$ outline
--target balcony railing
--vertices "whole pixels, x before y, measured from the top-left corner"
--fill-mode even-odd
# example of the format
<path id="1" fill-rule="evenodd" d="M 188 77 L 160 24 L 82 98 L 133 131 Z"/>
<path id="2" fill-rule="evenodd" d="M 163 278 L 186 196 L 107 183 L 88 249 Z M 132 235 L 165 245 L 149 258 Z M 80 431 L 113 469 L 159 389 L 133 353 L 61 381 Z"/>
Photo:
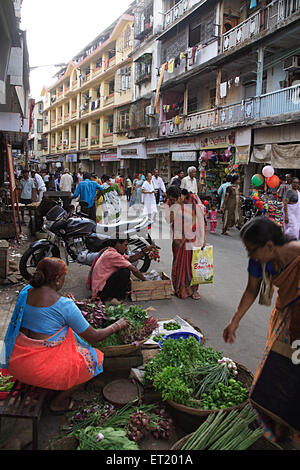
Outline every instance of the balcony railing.
<path id="1" fill-rule="evenodd" d="M 258 35 L 262 31 L 267 31 L 280 25 L 280 22 L 300 11 L 300 0 L 296 0 L 292 2 L 289 0 L 275 0 L 264 8 L 263 10 L 259 10 L 244 21 L 233 28 L 226 33 L 222 35 L 222 52 L 225 52 L 235 48 Z"/>
<path id="2" fill-rule="evenodd" d="M 105 133 L 103 135 L 102 143 L 105 144 L 112 143 L 113 141 L 113 133 L 109 132 Z"/>
<path id="3" fill-rule="evenodd" d="M 223 128 L 229 125 L 235 125 L 255 120 L 276 116 L 285 115 L 291 113 L 300 112 L 300 85 L 296 85 L 291 87 L 272 92 L 235 103 L 213 109 L 202 111 L 185 116 L 180 116 L 180 124 L 175 124 L 173 120 L 162 121 L 160 124 L 160 136 L 173 135 L 196 131 L 200 129 Z"/>
<path id="4" fill-rule="evenodd" d="M 82 149 L 84 147 L 88 147 L 88 143 L 89 139 L 87 138 L 85 138 L 80 140 Z"/>
<path id="5" fill-rule="evenodd" d="M 73 110 L 71 113 L 71 119 L 73 119 L 77 117 L 77 110 Z"/>
<path id="6" fill-rule="evenodd" d="M 191 5 L 191 1 L 189 0 L 180 0 L 182 1 L 178 3 L 173 7 L 165 13 L 165 17 L 164 26 L 165 30 L 167 28 L 178 19 L 182 16 L 190 9 Z"/>
<path id="7" fill-rule="evenodd" d="M 71 140 L 71 148 L 76 148 L 76 140 Z"/>
<path id="8" fill-rule="evenodd" d="M 94 145 L 99 145 L 99 140 L 100 142 L 99 136 L 97 137 L 92 137 L 91 139 L 91 143 L 92 147 Z"/>
<path id="9" fill-rule="evenodd" d="M 114 93 L 112 93 L 110 94 L 105 97 L 104 98 L 103 105 L 106 106 L 110 105 L 114 103 Z"/>
<path id="10" fill-rule="evenodd" d="M 69 121 L 70 117 L 70 114 L 68 113 L 64 115 L 64 121 Z"/>

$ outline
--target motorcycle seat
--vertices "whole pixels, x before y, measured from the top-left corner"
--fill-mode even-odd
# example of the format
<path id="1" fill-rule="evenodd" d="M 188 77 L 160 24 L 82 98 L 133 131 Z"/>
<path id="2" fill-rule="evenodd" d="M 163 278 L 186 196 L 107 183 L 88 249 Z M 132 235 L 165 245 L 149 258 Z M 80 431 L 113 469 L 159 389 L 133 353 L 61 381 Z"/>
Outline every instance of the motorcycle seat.
<path id="1" fill-rule="evenodd" d="M 129 220 L 107 225 L 105 224 L 98 224 L 95 228 L 95 232 L 100 235 L 107 235 L 111 234 L 114 238 L 118 238 L 122 236 L 121 234 L 125 235 L 130 232 L 134 231 L 138 232 L 140 230 L 147 228 L 147 224 L 148 218 L 138 218 L 140 219 Z"/>

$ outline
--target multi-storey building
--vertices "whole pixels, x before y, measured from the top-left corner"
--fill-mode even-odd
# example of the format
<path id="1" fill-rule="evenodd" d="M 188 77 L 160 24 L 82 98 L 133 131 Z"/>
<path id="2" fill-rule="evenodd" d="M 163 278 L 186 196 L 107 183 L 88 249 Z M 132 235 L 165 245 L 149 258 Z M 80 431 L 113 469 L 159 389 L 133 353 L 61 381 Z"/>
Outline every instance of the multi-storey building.
<path id="1" fill-rule="evenodd" d="M 160 81 L 157 88 L 156 110 L 160 115 L 159 138 L 147 143 L 147 147 L 151 152 L 154 146 L 169 151 L 169 175 L 180 167 L 200 164 L 203 185 L 211 188 L 222 181 L 225 169 L 229 162 L 235 163 L 245 177 L 244 190 L 248 190 L 251 175 L 258 170 L 257 164 L 268 162 L 275 168 L 284 172 L 300 169 L 300 51 L 299 47 L 300 31 L 300 0 L 224 0 L 220 1 L 164 0 L 164 19 L 162 32 L 158 38 L 160 55 Z"/>
<path id="2" fill-rule="evenodd" d="M 31 128 L 29 129 L 28 144 L 28 163 L 33 166 L 39 164 L 44 165 L 44 159 L 42 146 L 43 124 L 43 101 L 41 100 L 34 103 L 31 116 Z"/>
<path id="3" fill-rule="evenodd" d="M 60 165 L 69 167 L 71 171 L 80 168 L 87 171 L 95 171 L 99 174 L 116 172 L 119 161 L 117 157 L 117 144 L 119 140 L 125 139 L 128 131 L 129 115 L 129 105 L 132 100 L 131 92 L 132 78 L 132 60 L 129 56 L 133 46 L 133 18 L 130 8 L 72 60 L 65 68 L 60 71 L 54 84 L 42 92 L 44 103 L 44 120 L 43 124 L 44 140 L 44 154 L 47 162 L 52 168 Z"/>
<path id="4" fill-rule="evenodd" d="M 29 63 L 26 36 L 26 32 L 20 30 L 21 10 L 22 0 L 4 0 L 0 2 L 0 115 L 0 187 L 7 178 L 7 165 L 6 144 L 11 145 L 13 154 L 24 155 L 26 152 L 26 144 L 28 135 L 29 127 L 30 104 L 29 97 Z M 24 157 L 21 163 L 26 164 Z"/>
<path id="5" fill-rule="evenodd" d="M 133 111 L 127 141 L 120 142 L 118 148 L 120 158 L 143 157 L 134 168 L 159 167 L 168 181 L 175 170 L 193 165 L 199 168 L 203 190 L 211 190 L 223 180 L 226 167 L 236 165 L 244 178 L 244 191 L 248 191 L 251 175 L 260 170 L 259 164 L 270 162 L 276 169 L 285 173 L 289 170 L 298 171 L 300 159 L 300 81 L 300 0 L 144 0 L 136 3 L 134 10 L 135 43 L 131 56 L 134 62 L 133 77 Z"/>

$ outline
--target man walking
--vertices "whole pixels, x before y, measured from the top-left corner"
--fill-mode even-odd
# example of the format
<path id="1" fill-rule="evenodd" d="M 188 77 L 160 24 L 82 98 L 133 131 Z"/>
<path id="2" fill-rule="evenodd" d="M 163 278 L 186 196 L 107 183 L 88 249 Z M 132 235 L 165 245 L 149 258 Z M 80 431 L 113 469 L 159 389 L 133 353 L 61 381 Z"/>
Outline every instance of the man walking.
<path id="1" fill-rule="evenodd" d="M 29 178 L 29 171 L 25 170 L 23 174 L 23 178 L 21 179 L 19 188 L 20 194 L 20 203 L 26 205 L 31 204 L 32 202 L 35 197 L 35 184 L 33 178 Z M 22 224 L 25 224 L 24 215 L 24 208 L 21 208 L 21 212 Z"/>
<path id="2" fill-rule="evenodd" d="M 188 175 L 182 179 L 181 184 L 181 189 L 186 189 L 187 191 L 192 193 L 198 195 L 198 186 L 196 178 L 196 171 L 197 173 L 196 167 L 192 167 L 194 166 L 188 168 Z"/>
<path id="3" fill-rule="evenodd" d="M 152 182 L 155 192 L 156 204 L 159 205 L 160 203 L 161 195 L 165 195 L 166 191 L 165 185 L 162 179 L 159 175 L 159 173 L 158 169 L 155 169 L 152 176 Z"/>
<path id="4" fill-rule="evenodd" d="M 184 172 L 183 170 L 179 170 L 173 178 L 172 177 L 171 185 L 175 185 L 181 187 L 181 183 L 183 178 L 184 178 Z"/>
<path id="5" fill-rule="evenodd" d="M 62 176 L 61 175 L 60 184 L 60 190 L 63 191 L 68 192 L 72 192 L 73 178 L 70 174 L 68 167 L 67 169 L 66 167 Z"/>
<path id="6" fill-rule="evenodd" d="M 36 188 L 38 202 L 41 202 L 43 197 L 43 195 L 46 190 L 46 186 L 43 179 L 39 173 L 38 174 L 35 170 L 31 170 L 31 175 L 34 180 Z"/>
<path id="7" fill-rule="evenodd" d="M 87 203 L 87 207 L 88 213 L 89 218 L 96 221 L 96 210 L 95 201 L 100 197 L 100 193 L 104 188 L 95 181 L 91 181 L 91 175 L 88 173 L 84 173 L 83 177 L 83 181 L 79 183 L 73 195 L 72 194 L 72 199 L 76 199 L 79 195 L 81 203 L 83 201 Z"/>
<path id="8" fill-rule="evenodd" d="M 221 210 L 223 207 L 227 187 L 231 185 L 231 175 L 227 175 L 227 176 L 223 182 L 218 189 L 217 192 L 220 199 L 220 205 L 219 209 Z"/>

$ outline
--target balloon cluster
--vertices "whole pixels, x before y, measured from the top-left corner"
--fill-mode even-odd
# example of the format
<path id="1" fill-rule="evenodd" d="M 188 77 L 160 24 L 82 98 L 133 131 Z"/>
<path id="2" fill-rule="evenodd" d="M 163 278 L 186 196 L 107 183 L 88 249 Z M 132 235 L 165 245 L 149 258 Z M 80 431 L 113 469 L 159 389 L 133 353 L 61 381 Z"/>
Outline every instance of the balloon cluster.
<path id="1" fill-rule="evenodd" d="M 264 202 L 261 200 L 257 191 L 253 191 L 251 197 L 255 206 L 256 207 L 257 207 L 260 212 L 264 212 Z"/>
<path id="2" fill-rule="evenodd" d="M 266 180 L 266 184 L 269 188 L 273 189 L 279 186 L 280 182 L 279 178 L 274 173 L 274 169 L 272 166 L 268 165 L 264 167 L 262 171 L 262 175 L 258 174 L 256 174 L 252 177 L 251 182 L 253 186 L 257 187 L 261 186 L 264 182 L 264 177 Z"/>

